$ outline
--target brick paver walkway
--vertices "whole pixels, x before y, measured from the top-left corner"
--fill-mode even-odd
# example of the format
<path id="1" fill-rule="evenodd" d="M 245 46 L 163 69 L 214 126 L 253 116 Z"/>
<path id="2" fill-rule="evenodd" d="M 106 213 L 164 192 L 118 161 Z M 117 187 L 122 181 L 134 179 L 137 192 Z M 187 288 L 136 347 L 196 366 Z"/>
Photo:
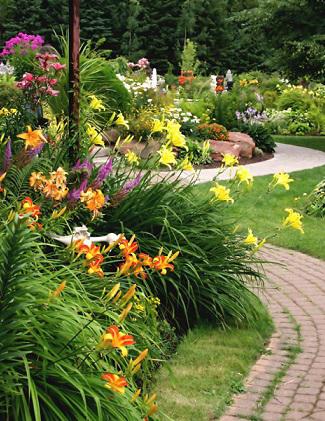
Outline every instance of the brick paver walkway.
<path id="1" fill-rule="evenodd" d="M 261 254 L 265 259 L 281 264 L 268 264 L 264 266 L 269 281 L 265 284 L 266 290 L 263 299 L 266 303 L 273 318 L 275 326 L 275 332 L 272 337 L 269 346 L 270 352 L 262 356 L 253 368 L 246 382 L 246 392 L 236 396 L 233 404 L 220 421 L 236 421 L 244 419 L 254 421 L 284 421 L 288 420 L 325 421 L 325 262 L 313 258 L 300 253 L 275 247 L 268 246 Z"/>

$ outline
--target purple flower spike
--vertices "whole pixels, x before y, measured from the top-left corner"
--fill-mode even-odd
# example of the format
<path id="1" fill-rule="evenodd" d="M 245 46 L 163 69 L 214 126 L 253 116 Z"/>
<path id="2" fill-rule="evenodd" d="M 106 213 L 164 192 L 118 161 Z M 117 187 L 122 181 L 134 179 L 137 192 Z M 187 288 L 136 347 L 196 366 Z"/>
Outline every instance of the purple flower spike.
<path id="1" fill-rule="evenodd" d="M 7 142 L 4 154 L 4 158 L 2 170 L 4 172 L 6 172 L 10 166 L 11 161 L 12 157 L 11 140 L 10 138 L 8 142 Z"/>
<path id="2" fill-rule="evenodd" d="M 44 143 L 41 143 L 40 145 L 36 147 L 31 149 L 28 151 L 28 155 L 30 158 L 34 158 L 36 156 L 40 154 L 44 146 Z"/>
<path id="3" fill-rule="evenodd" d="M 97 176 L 92 185 L 93 188 L 96 189 L 100 188 L 103 183 L 112 171 L 113 167 L 113 160 L 111 157 L 107 162 L 100 167 L 98 172 Z"/>
<path id="4" fill-rule="evenodd" d="M 72 167 L 71 171 L 76 172 L 83 172 L 88 174 L 89 175 L 90 175 L 93 169 L 93 165 L 90 161 L 86 160 L 82 162 L 79 159 L 73 167 Z"/>
<path id="5" fill-rule="evenodd" d="M 68 200 L 72 202 L 80 199 L 80 196 L 82 192 L 87 190 L 87 188 L 88 178 L 86 177 L 81 183 L 79 187 L 77 188 L 75 188 L 68 193 Z"/>
<path id="6" fill-rule="evenodd" d="M 125 183 L 125 184 L 122 189 L 123 193 L 128 193 L 131 191 L 140 184 L 142 178 L 142 174 L 140 172 L 136 177 L 136 178 Z"/>

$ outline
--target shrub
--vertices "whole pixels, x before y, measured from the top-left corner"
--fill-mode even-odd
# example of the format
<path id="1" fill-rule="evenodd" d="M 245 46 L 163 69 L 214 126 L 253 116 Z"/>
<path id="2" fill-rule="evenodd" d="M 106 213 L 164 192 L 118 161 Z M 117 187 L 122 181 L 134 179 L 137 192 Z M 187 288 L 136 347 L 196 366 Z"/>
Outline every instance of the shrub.
<path id="1" fill-rule="evenodd" d="M 16 108 L 17 104 L 19 104 L 21 100 L 22 96 L 22 95 L 21 91 L 17 88 L 16 87 L 13 81 L 1 81 L 1 78 L 0 80 L 0 108 L 4 107 L 9 108 Z"/>
<path id="2" fill-rule="evenodd" d="M 277 106 L 280 110 L 293 109 L 291 110 L 308 111 L 311 107 L 313 102 L 310 96 L 302 89 L 295 88 L 293 89 L 285 89 L 280 96 L 277 102 Z"/>
<path id="3" fill-rule="evenodd" d="M 209 139 L 219 140 L 222 141 L 228 140 L 228 132 L 226 128 L 220 124 L 214 123 L 206 123 L 204 124 L 198 125 L 195 131 L 198 137 L 204 140 Z"/>
<path id="4" fill-rule="evenodd" d="M 264 152 L 271 153 L 275 151 L 275 146 L 276 146 L 275 142 L 272 137 L 269 130 L 265 125 L 257 123 L 252 124 L 246 124 L 240 125 L 240 130 L 248 134 L 252 137 L 255 142 L 256 146 Z"/>

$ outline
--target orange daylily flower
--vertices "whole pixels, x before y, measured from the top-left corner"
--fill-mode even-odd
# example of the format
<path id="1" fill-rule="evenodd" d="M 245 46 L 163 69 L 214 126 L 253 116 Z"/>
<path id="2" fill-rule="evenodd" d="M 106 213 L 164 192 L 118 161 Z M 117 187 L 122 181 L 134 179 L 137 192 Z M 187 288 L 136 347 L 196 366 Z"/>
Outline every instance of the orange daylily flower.
<path id="1" fill-rule="evenodd" d="M 61 186 L 66 184 L 67 180 L 66 175 L 68 174 L 62 167 L 58 167 L 56 171 L 50 173 L 50 180 L 56 184 L 57 186 Z"/>
<path id="2" fill-rule="evenodd" d="M 86 204 L 86 206 L 89 210 L 93 212 L 94 217 L 96 217 L 99 213 L 99 209 L 101 209 L 105 204 L 105 197 L 101 190 L 98 189 L 94 191 L 91 187 L 86 192 L 82 192 L 80 196 L 80 201 Z"/>
<path id="3" fill-rule="evenodd" d="M 68 193 L 68 189 L 65 185 L 59 186 L 51 181 L 52 180 L 45 180 L 46 185 L 45 186 L 42 191 L 43 191 L 43 194 L 47 197 L 55 200 L 60 201 L 66 197 Z"/>
<path id="4" fill-rule="evenodd" d="M 32 130 L 31 126 L 27 126 L 27 132 L 22 133 L 16 136 L 26 141 L 25 142 L 25 150 L 29 147 L 34 148 L 39 146 L 46 141 L 45 137 L 43 135 L 41 130 Z"/>
<path id="5" fill-rule="evenodd" d="M 153 268 L 157 271 L 161 271 L 159 272 L 163 275 L 166 275 L 167 273 L 167 269 L 170 269 L 172 272 L 174 269 L 174 265 L 170 263 L 170 261 L 168 258 L 168 256 L 156 256 L 153 260 Z"/>
<path id="6" fill-rule="evenodd" d="M 152 267 L 152 257 L 151 257 L 147 254 L 143 253 L 139 253 L 138 256 L 139 262 L 140 260 L 141 265 L 145 266 Z"/>
<path id="7" fill-rule="evenodd" d="M 107 328 L 105 333 L 102 335 L 100 345 L 99 343 L 99 348 L 105 349 L 108 348 L 119 348 L 121 351 L 123 356 L 127 356 L 128 352 L 125 346 L 129 346 L 135 344 L 134 339 L 132 335 L 127 335 L 120 332 L 117 326 L 114 325 Z"/>
<path id="8" fill-rule="evenodd" d="M 89 263 L 88 273 L 91 274 L 95 274 L 102 278 L 103 276 L 104 278 L 104 273 L 101 267 L 100 266 L 100 261 L 95 260 Z"/>
<path id="9" fill-rule="evenodd" d="M 85 254 L 86 259 L 89 260 L 101 260 L 101 262 L 104 258 L 100 251 L 100 247 L 92 243 L 89 245 L 87 245 L 83 243 L 76 244 L 76 246 L 80 254 Z"/>
<path id="10" fill-rule="evenodd" d="M 42 190 L 44 187 L 46 183 L 46 177 L 41 173 L 43 172 L 32 172 L 31 177 L 30 175 L 29 182 L 30 186 L 34 188 L 36 190 Z"/>
<path id="11" fill-rule="evenodd" d="M 41 215 L 40 207 L 34 204 L 31 198 L 30 197 L 26 197 L 21 203 L 22 207 L 22 211 L 20 214 L 20 216 L 26 215 L 29 214 L 29 215 L 37 220 L 39 218 L 37 217 Z"/>
<path id="12" fill-rule="evenodd" d="M 121 251 L 123 256 L 126 257 L 131 254 L 136 252 L 135 251 L 138 249 L 138 245 L 137 242 L 134 242 L 135 236 L 133 235 L 129 241 L 126 239 L 125 238 L 120 240 L 119 247 Z"/>
<path id="13" fill-rule="evenodd" d="M 105 385 L 105 387 L 115 392 L 123 394 L 125 393 L 125 389 L 128 385 L 127 381 L 126 381 L 125 377 L 119 377 L 118 375 L 111 373 L 104 373 L 101 377 L 101 379 L 107 381 Z"/>

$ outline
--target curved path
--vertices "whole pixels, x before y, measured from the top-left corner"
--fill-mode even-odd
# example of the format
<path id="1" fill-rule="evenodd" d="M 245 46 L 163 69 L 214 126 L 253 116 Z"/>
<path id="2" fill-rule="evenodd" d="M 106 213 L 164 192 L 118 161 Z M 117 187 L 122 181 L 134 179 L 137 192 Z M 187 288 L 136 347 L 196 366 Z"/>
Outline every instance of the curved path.
<path id="1" fill-rule="evenodd" d="M 309 169 L 325 165 L 325 152 L 303 147 L 285 144 L 277 144 L 276 152 L 274 158 L 266 161 L 244 165 L 250 171 L 253 176 L 259 176 L 273 174 L 280 172 L 285 172 L 289 173 L 306 169 Z M 207 182 L 212 180 L 216 175 L 217 171 L 216 167 L 211 169 L 204 169 L 197 171 L 194 176 L 193 172 L 186 171 L 174 173 L 182 179 L 190 179 L 194 177 L 196 184 Z M 228 169 L 220 175 L 217 179 L 227 179 L 231 177 L 231 173 L 234 174 L 233 170 Z M 166 175 L 166 172 L 161 172 L 160 176 Z"/>
<path id="2" fill-rule="evenodd" d="M 268 352 L 261 357 L 253 368 L 246 382 L 246 392 L 235 397 L 234 403 L 220 420 L 225 421 L 251 420 L 258 421 L 325 421 L 325 262 L 316 259 L 297 252 L 271 246 L 267 246 L 261 254 L 265 260 L 276 262 L 276 264 L 266 264 L 264 268 L 267 276 L 266 288 L 262 298 L 268 307 L 275 323 L 275 331 L 270 342 Z"/>

